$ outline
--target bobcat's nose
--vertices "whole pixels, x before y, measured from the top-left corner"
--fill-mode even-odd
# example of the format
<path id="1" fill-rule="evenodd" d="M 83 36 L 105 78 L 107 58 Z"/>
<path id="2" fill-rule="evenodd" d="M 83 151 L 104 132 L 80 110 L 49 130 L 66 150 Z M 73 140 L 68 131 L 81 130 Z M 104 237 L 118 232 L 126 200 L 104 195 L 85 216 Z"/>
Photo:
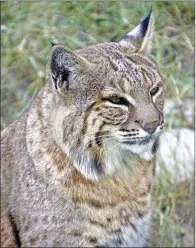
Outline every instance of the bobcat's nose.
<path id="1" fill-rule="evenodd" d="M 146 131 L 151 134 L 155 132 L 156 129 L 159 125 L 159 121 L 155 121 L 147 123 L 143 126 L 143 127 L 145 131 Z"/>

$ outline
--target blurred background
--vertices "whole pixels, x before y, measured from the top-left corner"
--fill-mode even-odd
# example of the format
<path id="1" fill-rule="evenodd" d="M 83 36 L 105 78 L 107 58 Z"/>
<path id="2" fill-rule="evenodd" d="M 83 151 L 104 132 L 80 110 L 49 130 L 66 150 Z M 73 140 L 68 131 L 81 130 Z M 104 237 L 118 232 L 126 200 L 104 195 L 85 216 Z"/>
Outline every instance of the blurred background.
<path id="1" fill-rule="evenodd" d="M 195 10 L 194 2 L 156 2 L 152 3 L 144 2 L 132 3 L 127 1 L 81 2 L 43 2 L 1 2 L 1 114 L 1 129 L 20 117 L 30 104 L 37 92 L 44 83 L 45 79 L 45 73 L 48 57 L 48 53 L 51 47 L 50 41 L 56 43 L 61 42 L 72 49 L 76 49 L 101 42 L 118 41 L 127 33 L 133 29 L 148 13 L 152 4 L 155 17 L 155 33 L 154 44 L 151 57 L 156 63 L 163 77 L 165 85 L 165 131 L 161 138 L 158 159 L 157 173 L 153 195 L 153 220 L 152 247 L 177 247 L 194 246 L 194 124 L 194 32 Z"/>

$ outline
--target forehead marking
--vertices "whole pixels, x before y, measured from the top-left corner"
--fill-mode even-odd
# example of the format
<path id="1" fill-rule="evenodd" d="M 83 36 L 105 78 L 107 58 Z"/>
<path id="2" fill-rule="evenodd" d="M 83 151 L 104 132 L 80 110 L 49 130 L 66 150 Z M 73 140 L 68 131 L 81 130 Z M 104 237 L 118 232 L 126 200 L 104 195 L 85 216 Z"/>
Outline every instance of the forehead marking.
<path id="1" fill-rule="evenodd" d="M 127 56 L 131 61 L 138 65 L 150 66 L 148 67 L 152 68 L 154 67 L 154 63 L 146 57 L 142 56 L 141 55 L 137 53 L 133 53 L 132 55 Z"/>
<path id="2" fill-rule="evenodd" d="M 127 78 L 123 77 L 122 78 L 119 83 L 119 88 L 121 88 L 121 91 L 124 93 L 129 93 L 131 89 L 131 85 L 130 87 L 131 83 L 131 82 L 128 81 Z"/>
<path id="3" fill-rule="evenodd" d="M 155 74 L 152 69 L 150 71 L 150 68 L 141 67 L 143 76 L 146 80 L 144 80 L 148 82 L 146 83 L 150 85 L 150 86 L 154 84 L 152 83 L 157 81 L 156 80 Z"/>
<path id="4" fill-rule="evenodd" d="M 152 77 L 151 79 L 147 74 L 143 73 L 143 75 L 144 81 L 146 85 L 150 85 L 151 87 L 152 83 L 151 85 L 152 79 L 151 81 Z"/>

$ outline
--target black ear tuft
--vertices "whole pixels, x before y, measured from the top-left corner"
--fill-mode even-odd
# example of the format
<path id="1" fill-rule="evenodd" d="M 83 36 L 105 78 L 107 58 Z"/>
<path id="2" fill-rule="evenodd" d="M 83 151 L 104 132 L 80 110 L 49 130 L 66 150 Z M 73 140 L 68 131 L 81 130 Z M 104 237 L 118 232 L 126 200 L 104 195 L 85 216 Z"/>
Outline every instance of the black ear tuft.
<path id="1" fill-rule="evenodd" d="M 149 23 L 150 18 L 152 13 L 152 5 L 149 13 L 147 17 L 141 21 L 141 28 L 142 36 L 145 36 Z"/>
<path id="2" fill-rule="evenodd" d="M 154 31 L 154 17 L 152 9 L 152 6 L 150 10 L 150 11 L 146 18 L 141 21 L 140 24 L 135 27 L 132 31 L 125 35 L 123 39 L 120 42 L 121 46 L 125 48 L 125 52 L 129 51 L 128 47 L 129 45 L 130 50 L 145 55 L 149 54 L 149 51 L 150 53 L 152 43 Z"/>

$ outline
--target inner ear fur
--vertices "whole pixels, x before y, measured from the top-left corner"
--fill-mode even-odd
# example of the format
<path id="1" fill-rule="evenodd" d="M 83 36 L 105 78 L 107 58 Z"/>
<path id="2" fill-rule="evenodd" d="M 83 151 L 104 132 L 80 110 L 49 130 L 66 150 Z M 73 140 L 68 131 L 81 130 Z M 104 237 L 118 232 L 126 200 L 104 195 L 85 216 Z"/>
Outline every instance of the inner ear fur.
<path id="1" fill-rule="evenodd" d="M 50 72 L 51 79 L 54 85 L 56 90 L 61 89 L 69 90 L 70 84 L 73 80 L 76 75 L 83 72 L 85 70 L 89 68 L 90 64 L 87 60 L 75 52 L 71 50 L 63 45 L 54 45 L 51 49 L 49 56 Z"/>

